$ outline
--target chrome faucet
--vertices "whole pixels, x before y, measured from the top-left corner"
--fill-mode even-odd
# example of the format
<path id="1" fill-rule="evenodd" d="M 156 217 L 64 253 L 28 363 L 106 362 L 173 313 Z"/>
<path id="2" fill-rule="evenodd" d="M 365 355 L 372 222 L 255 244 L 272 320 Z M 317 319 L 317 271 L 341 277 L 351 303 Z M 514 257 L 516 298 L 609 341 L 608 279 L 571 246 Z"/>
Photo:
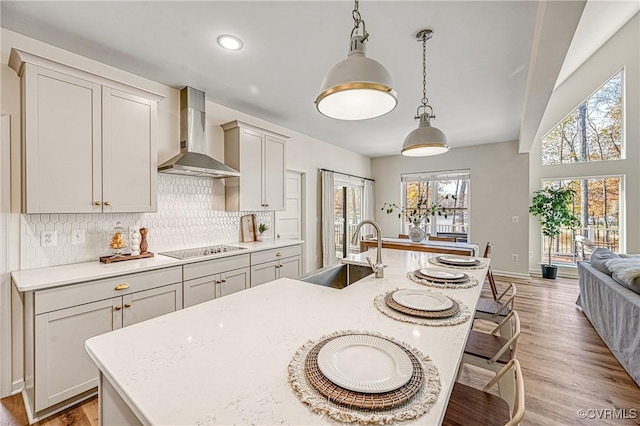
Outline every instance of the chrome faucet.
<path id="1" fill-rule="evenodd" d="M 377 234 L 377 258 L 375 264 L 371 261 L 370 257 L 366 257 L 369 264 L 375 275 L 375 278 L 384 278 L 384 266 L 381 259 L 382 239 L 381 230 L 379 225 L 375 221 L 367 219 L 362 221 L 357 225 L 353 237 L 352 235 L 351 244 L 355 246 L 358 242 L 358 238 L 360 229 L 364 224 L 369 224 L 373 226 L 376 230 Z"/>

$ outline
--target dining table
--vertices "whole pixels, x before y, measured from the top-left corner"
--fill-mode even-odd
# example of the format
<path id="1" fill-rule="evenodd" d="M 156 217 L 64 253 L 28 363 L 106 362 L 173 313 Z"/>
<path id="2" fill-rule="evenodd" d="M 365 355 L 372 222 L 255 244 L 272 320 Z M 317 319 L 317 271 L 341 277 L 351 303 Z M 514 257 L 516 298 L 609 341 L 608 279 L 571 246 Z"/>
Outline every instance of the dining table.
<path id="1" fill-rule="evenodd" d="M 407 238 L 400 238 L 382 237 L 382 247 L 391 249 L 416 251 L 425 252 L 458 255 L 475 256 L 479 255 L 479 245 L 472 243 L 455 242 L 443 241 L 437 241 L 426 239 L 419 242 L 414 242 Z M 360 241 L 360 250 L 363 251 L 377 247 L 377 239 L 373 238 L 365 238 Z"/>
<path id="2" fill-rule="evenodd" d="M 341 290 L 293 279 L 283 278 L 89 339 L 86 343 L 88 353 L 99 369 L 99 414 L 102 425 L 117 424 L 167 425 L 172 424 L 274 424 L 307 425 L 336 424 L 337 420 L 313 412 L 299 397 L 290 384 L 290 364 L 300 347 L 323 336 L 338 332 L 377 333 L 415 349 L 428 358 L 435 368 L 439 389 L 428 410 L 419 416 L 399 423 L 410 425 L 438 425 L 442 422 L 470 330 L 473 316 L 490 260 L 482 259 L 479 267 L 464 271 L 475 284 L 463 287 L 438 288 L 428 287 L 409 278 L 408 272 L 419 270 L 447 269 L 434 263 L 435 253 L 382 249 L 382 261 L 386 265 L 383 278 L 375 278 L 373 273 Z M 432 291 L 456 300 L 471 313 L 470 318 L 451 326 L 429 326 L 398 321 L 385 315 L 373 305 L 375 298 L 398 289 Z M 376 256 L 375 250 L 352 255 L 342 261 L 349 264 L 367 265 L 366 256 Z"/>

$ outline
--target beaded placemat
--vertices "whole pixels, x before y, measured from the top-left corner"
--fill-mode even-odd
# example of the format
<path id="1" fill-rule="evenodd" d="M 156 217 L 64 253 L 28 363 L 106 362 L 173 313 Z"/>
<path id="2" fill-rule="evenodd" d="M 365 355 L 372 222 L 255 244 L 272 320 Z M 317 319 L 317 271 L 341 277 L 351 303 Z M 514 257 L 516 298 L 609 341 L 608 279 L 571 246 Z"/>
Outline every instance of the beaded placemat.
<path id="1" fill-rule="evenodd" d="M 399 388 L 392 391 L 380 393 L 365 393 L 348 390 L 337 385 L 329 380 L 318 367 L 318 354 L 326 343 L 336 338 L 332 337 L 316 344 L 310 351 L 305 360 L 305 376 L 310 385 L 331 401 L 337 404 L 352 408 L 363 408 L 373 410 L 378 410 L 395 407 L 404 403 L 419 391 L 424 381 L 424 374 L 419 360 L 409 351 L 401 347 L 412 362 L 413 371 L 409 382 Z"/>
<path id="2" fill-rule="evenodd" d="M 429 263 L 439 266 L 448 268 L 465 270 L 482 269 L 486 266 L 486 262 L 481 261 L 476 265 L 465 266 L 461 266 L 453 265 L 441 262 L 436 258 L 438 257 L 428 258 Z"/>
<path id="3" fill-rule="evenodd" d="M 448 283 L 430 280 L 422 278 L 416 276 L 415 271 L 409 271 L 406 276 L 411 280 L 419 284 L 423 285 L 437 288 L 460 289 L 465 289 L 474 287 L 478 285 L 479 281 L 475 277 L 469 276 L 469 281 L 464 283 Z"/>
<path id="4" fill-rule="evenodd" d="M 372 424 L 386 424 L 418 418 L 429 411 L 438 398 L 440 390 L 440 379 L 438 371 L 429 357 L 407 344 L 375 332 L 346 330 L 337 332 L 307 342 L 296 351 L 288 367 L 288 381 L 297 397 L 315 413 L 327 416 L 337 421 L 345 423 Z M 420 364 L 423 377 L 423 382 L 416 393 L 398 406 L 380 409 L 359 408 L 354 406 L 345 406 L 332 401 L 312 386 L 307 379 L 306 368 L 306 360 L 313 349 L 321 342 L 325 342 L 334 338 L 353 334 L 361 334 L 375 336 L 391 341 L 401 347 Z"/>
<path id="5" fill-rule="evenodd" d="M 385 300 L 392 291 L 376 296 L 374 300 L 374 306 L 383 314 L 395 320 L 413 324 L 428 326 L 451 326 L 461 324 L 467 321 L 471 318 L 471 313 L 469 308 L 463 303 L 453 298 L 450 298 L 460 307 L 457 313 L 449 317 L 443 318 L 424 318 L 411 315 L 397 311 L 388 306 Z"/>

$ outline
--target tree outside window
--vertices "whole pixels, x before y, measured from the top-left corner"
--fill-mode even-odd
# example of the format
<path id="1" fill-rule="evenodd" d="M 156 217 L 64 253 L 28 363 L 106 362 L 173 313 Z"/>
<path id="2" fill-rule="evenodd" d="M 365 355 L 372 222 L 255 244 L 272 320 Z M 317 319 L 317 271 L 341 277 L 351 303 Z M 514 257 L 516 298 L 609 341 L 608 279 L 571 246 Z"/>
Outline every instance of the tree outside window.
<path id="1" fill-rule="evenodd" d="M 620 70 L 566 117 L 542 139 L 542 165 L 550 165 L 583 162 L 611 160 L 618 160 L 622 158 L 623 86 L 623 70 Z"/>

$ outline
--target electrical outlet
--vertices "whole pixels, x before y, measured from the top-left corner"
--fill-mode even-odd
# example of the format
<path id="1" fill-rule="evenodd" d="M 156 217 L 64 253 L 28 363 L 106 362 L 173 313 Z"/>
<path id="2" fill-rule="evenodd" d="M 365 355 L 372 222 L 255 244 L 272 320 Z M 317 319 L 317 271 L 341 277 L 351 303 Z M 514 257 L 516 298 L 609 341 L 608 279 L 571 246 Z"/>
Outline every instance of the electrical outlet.
<path id="1" fill-rule="evenodd" d="M 57 231 L 42 231 L 41 236 L 41 246 L 43 247 L 47 247 L 56 246 L 57 244 Z"/>
<path id="2" fill-rule="evenodd" d="M 519 216 L 512 216 L 512 223 L 518 223 L 519 221 Z"/>
<path id="3" fill-rule="evenodd" d="M 513 253 L 512 256 L 512 260 L 514 261 L 518 261 L 519 259 L 519 255 L 515 253 Z"/>
<path id="4" fill-rule="evenodd" d="M 72 245 L 84 244 L 85 242 L 85 230 L 83 229 L 76 229 L 72 230 L 71 235 Z"/>
<path id="5" fill-rule="evenodd" d="M 529 251 L 529 256 L 531 259 L 534 255 L 534 252 L 533 251 Z"/>

